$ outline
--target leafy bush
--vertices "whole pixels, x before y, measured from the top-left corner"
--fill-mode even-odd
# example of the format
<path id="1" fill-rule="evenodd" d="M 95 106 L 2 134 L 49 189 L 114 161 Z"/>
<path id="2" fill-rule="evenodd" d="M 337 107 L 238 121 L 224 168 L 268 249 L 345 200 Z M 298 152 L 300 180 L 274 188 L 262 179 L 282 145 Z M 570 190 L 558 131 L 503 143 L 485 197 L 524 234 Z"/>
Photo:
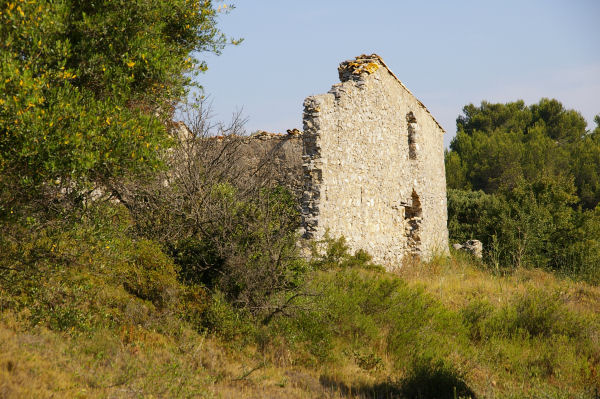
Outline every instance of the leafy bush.
<path id="1" fill-rule="evenodd" d="M 330 360 L 334 357 L 333 348 L 346 347 L 350 353 L 362 353 L 374 347 L 380 348 L 398 367 L 402 367 L 408 359 L 436 352 L 442 357 L 457 342 L 463 342 L 467 335 L 460 318 L 454 313 L 446 309 L 419 289 L 409 287 L 398 277 L 358 268 L 340 268 L 334 271 L 318 271 L 308 287 L 314 295 L 299 302 L 294 317 L 279 319 L 276 324 L 291 344 L 304 345 L 319 361 Z M 382 356 L 383 352 L 371 353 L 375 359 Z M 367 364 L 369 359 L 364 358 L 362 363 Z"/>
<path id="2" fill-rule="evenodd" d="M 578 215 L 572 234 L 568 237 L 569 241 L 565 247 L 557 250 L 555 260 L 555 269 L 560 271 L 569 276 L 578 276 L 594 284 L 600 284 L 600 239 L 600 205 L 595 208 Z"/>
<path id="3" fill-rule="evenodd" d="M 176 310 L 180 297 L 187 297 L 188 302 L 193 300 L 179 284 L 174 263 L 156 244 L 144 239 L 133 239 L 126 234 L 131 220 L 121 206 L 98 204 L 88 209 L 82 220 L 71 224 L 42 224 L 36 229 L 5 222 L 2 227 L 6 229 L 1 239 L 0 289 L 11 300 L 4 305 L 21 314 L 35 324 L 44 324 L 53 329 L 84 331 L 90 331 L 98 326 L 126 323 L 142 324 L 161 313 Z"/>
<path id="4" fill-rule="evenodd" d="M 141 299 L 149 301 L 159 307 L 167 306 L 177 299 L 179 289 L 179 285 L 177 281 L 177 274 L 172 260 L 165 254 L 160 249 L 157 244 L 151 242 L 146 240 L 142 240 L 132 243 L 131 248 L 115 248 L 122 257 L 121 265 L 116 266 L 122 279 L 124 288 L 130 293 Z"/>
<path id="5" fill-rule="evenodd" d="M 600 350 L 595 332 L 598 327 L 598 320 L 594 313 L 571 309 L 563 302 L 564 298 L 559 292 L 548 292 L 547 287 L 542 286 L 538 288 L 529 287 L 523 292 L 516 292 L 503 304 L 494 306 L 485 299 L 474 299 L 460 311 L 465 325 L 469 328 L 470 336 L 473 346 L 489 364 L 502 370 L 510 378 L 514 378 L 529 383 L 534 381 L 553 380 L 570 381 L 571 385 L 584 384 L 597 384 L 597 380 L 593 374 Z"/>
<path id="6" fill-rule="evenodd" d="M 167 3 L 159 0 L 109 1 L 55 1 L 43 0 L 34 2 L 3 2 L 0 6 L 0 64 L 0 90 L 3 94 L 0 104 L 0 217 L 5 217 L 12 212 L 61 212 L 99 194 L 94 189 L 99 187 L 105 190 L 112 180 L 125 174 L 146 172 L 160 166 L 161 150 L 168 141 L 165 124 L 171 117 L 173 103 L 184 95 L 194 73 L 206 69 L 206 64 L 196 57 L 204 51 L 220 52 L 227 40 L 216 27 L 217 11 L 210 1 L 176 0 Z"/>
<path id="7" fill-rule="evenodd" d="M 461 314 L 466 325 L 469 329 L 469 333 L 471 340 L 478 341 L 487 336 L 487 332 L 483 330 L 485 321 L 490 317 L 494 310 L 493 306 L 486 300 L 473 300 L 461 309 Z"/>
<path id="8" fill-rule="evenodd" d="M 558 335 L 564 335 L 570 338 L 581 337 L 584 332 L 582 321 L 562 305 L 558 296 L 539 290 L 531 290 L 524 294 L 516 296 L 509 304 L 502 308 L 487 321 L 485 326 L 488 335 L 494 335 L 517 336 L 521 334 L 532 337 Z"/>
<path id="9" fill-rule="evenodd" d="M 489 230 L 491 221 L 499 219 L 501 210 L 501 199 L 494 195 L 486 194 L 482 191 L 469 191 L 454 189 L 448 189 L 447 193 L 448 199 L 448 228 L 451 241 L 461 243 L 471 239 L 478 239 L 484 242 L 484 247 L 488 249 L 490 242 L 485 239 L 489 237 L 494 233 Z"/>
<path id="10" fill-rule="evenodd" d="M 484 102 L 478 107 L 471 104 L 464 108 L 464 115 L 457 119 L 458 132 L 446 154 L 448 189 L 448 224 L 451 240 L 460 242 L 475 237 L 483 242 L 486 262 L 495 268 L 507 270 L 517 267 L 538 267 L 594 282 L 600 281 L 600 259 L 598 233 L 599 223 L 594 210 L 600 198 L 599 180 L 600 144 L 598 132 L 585 131 L 586 122 L 578 112 L 566 109 L 556 100 L 543 99 L 537 104 L 527 106 L 521 101 L 505 104 L 492 104 Z"/>
<path id="11" fill-rule="evenodd" d="M 296 245 L 297 237 L 295 231 L 299 222 L 299 217 L 294 199 L 288 191 L 280 187 L 261 189 L 254 198 L 247 199 L 241 198 L 233 185 L 221 184 L 213 188 L 212 194 L 215 198 L 213 203 L 217 209 L 213 215 L 221 221 L 205 227 L 202 232 L 173 244 L 170 251 L 181 269 L 180 275 L 185 282 L 201 283 L 212 289 L 219 290 L 236 306 L 268 318 L 274 313 L 283 312 L 291 297 L 302 285 L 308 266 L 304 260 L 300 259 Z"/>
<path id="12" fill-rule="evenodd" d="M 385 271 L 383 266 L 372 263 L 372 256 L 364 250 L 358 249 L 352 256 L 349 251 L 349 247 L 346 243 L 346 238 L 342 236 L 336 239 L 330 237 L 328 232 L 326 232 L 324 238 L 317 242 L 311 242 L 311 266 L 316 269 L 321 270 L 326 270 L 340 268 L 357 268 L 370 269 L 376 271 Z"/>
<path id="13" fill-rule="evenodd" d="M 202 326 L 226 341 L 242 340 L 246 342 L 254 338 L 254 325 L 248 314 L 243 310 L 237 309 L 231 306 L 222 292 L 216 291 L 211 297 L 210 303 L 203 316 Z"/>
<path id="14" fill-rule="evenodd" d="M 244 173 L 240 169 L 244 162 L 239 159 L 238 147 L 242 142 L 235 134 L 242 134 L 242 121 L 234 119 L 229 126 L 213 123 L 202 102 L 191 111 L 192 135 L 175 136 L 176 142 L 168 156 L 169 171 L 144 181 L 122 181 L 114 185 L 115 190 L 134 218 L 134 232 L 140 237 L 160 242 L 178 266 L 179 279 L 185 284 L 202 285 L 213 291 L 221 291 L 232 304 L 267 320 L 285 311 L 297 295 L 309 266 L 299 255 L 297 230 L 301 223 L 297 200 L 289 190 L 268 179 L 254 179 L 254 172 L 247 178 L 240 178 Z M 221 140 L 213 140 L 207 137 L 211 133 L 235 135 Z M 210 127 L 217 125 L 216 132 Z"/>
<path id="15" fill-rule="evenodd" d="M 592 210 L 579 213 L 573 210 L 573 187 L 568 183 L 562 184 L 545 180 L 532 183 L 521 182 L 507 194 L 492 194 L 455 190 L 448 190 L 448 207 L 450 240 L 459 242 L 472 238 L 480 239 L 484 246 L 484 261 L 494 269 L 508 270 L 518 267 L 539 267 L 593 282 L 600 280 L 600 245 L 597 239 L 600 228 L 600 219 L 597 211 Z"/>
<path id="16" fill-rule="evenodd" d="M 464 322 L 469 329 L 470 340 L 482 344 L 490 340 L 494 340 L 496 346 L 502 346 L 502 340 L 514 341 L 535 339 L 539 340 L 577 342 L 579 347 L 586 355 L 590 355 L 599 348 L 593 343 L 594 337 L 590 335 L 588 326 L 591 321 L 568 309 L 561 301 L 560 296 L 538 289 L 529 289 L 524 293 L 513 296 L 508 303 L 495 309 L 487 300 L 473 300 L 460 311 Z"/>

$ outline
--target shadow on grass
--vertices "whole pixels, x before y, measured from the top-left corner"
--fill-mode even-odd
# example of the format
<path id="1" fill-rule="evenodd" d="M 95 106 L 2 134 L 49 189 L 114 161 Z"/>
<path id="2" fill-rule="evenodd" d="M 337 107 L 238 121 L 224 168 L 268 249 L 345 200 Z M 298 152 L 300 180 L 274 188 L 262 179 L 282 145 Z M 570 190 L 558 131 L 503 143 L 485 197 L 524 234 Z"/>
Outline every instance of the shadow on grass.
<path id="1" fill-rule="evenodd" d="M 388 382 L 370 385 L 349 386 L 342 382 L 337 381 L 325 376 L 320 376 L 320 382 L 323 387 L 346 397 L 365 399 L 462 399 L 476 399 L 476 395 L 468 386 L 464 380 L 455 370 L 440 362 L 425 361 L 415 364 L 407 376 L 398 383 Z"/>
<path id="2" fill-rule="evenodd" d="M 468 386 L 460 374 L 455 370 L 442 362 L 421 361 L 415 364 L 410 373 L 401 382 L 401 398 L 412 399 L 454 399 L 465 398 L 476 399 L 476 395 Z"/>
<path id="3" fill-rule="evenodd" d="M 345 397 L 360 399 L 390 399 L 403 398 L 400 388 L 395 384 L 391 382 L 387 382 L 371 385 L 349 386 L 342 382 L 336 381 L 329 377 L 321 375 L 320 380 L 321 385 L 326 389 Z"/>

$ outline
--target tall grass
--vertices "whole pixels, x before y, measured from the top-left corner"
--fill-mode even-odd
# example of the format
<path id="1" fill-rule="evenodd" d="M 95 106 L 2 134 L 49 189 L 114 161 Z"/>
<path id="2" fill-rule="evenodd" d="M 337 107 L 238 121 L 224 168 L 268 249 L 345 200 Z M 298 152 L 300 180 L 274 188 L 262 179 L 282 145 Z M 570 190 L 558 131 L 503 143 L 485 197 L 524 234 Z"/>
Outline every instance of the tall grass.
<path id="1" fill-rule="evenodd" d="M 392 274 L 373 264 L 367 253 L 350 254 L 342 240 L 332 240 L 322 255 L 303 265 L 302 294 L 292 298 L 285 310 L 268 320 L 247 311 L 229 300 L 227 294 L 178 279 L 178 268 L 156 243 L 127 235 L 128 218 L 123 214 L 107 208 L 98 220 L 112 219 L 112 226 L 90 220 L 67 229 L 45 230 L 3 246 L 2 263 L 15 265 L 14 270 L 3 271 L 0 292 L 0 397 L 127 397 L 136 396 L 175 397 L 326 397 L 351 398 L 558 397 L 591 397 L 590 389 L 600 386 L 600 288 L 572 281 L 537 270 L 518 269 L 507 275 L 494 274 L 468 256 L 438 257 L 426 263 L 412 259 Z"/>

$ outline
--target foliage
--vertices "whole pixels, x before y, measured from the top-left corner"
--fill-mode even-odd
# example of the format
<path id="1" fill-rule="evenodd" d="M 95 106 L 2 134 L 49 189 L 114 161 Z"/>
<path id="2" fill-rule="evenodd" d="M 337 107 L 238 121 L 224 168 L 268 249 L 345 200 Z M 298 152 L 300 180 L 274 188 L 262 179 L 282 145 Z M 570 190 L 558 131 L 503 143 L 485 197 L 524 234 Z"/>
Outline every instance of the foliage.
<path id="1" fill-rule="evenodd" d="M 132 222 L 121 207 L 99 206 L 91 210 L 84 219 L 70 227 L 45 225 L 36 230 L 4 224 L 0 245 L 2 256 L 0 266 L 0 287 L 6 299 L 4 306 L 15 311 L 25 311 L 24 315 L 35 325 L 42 324 L 52 329 L 84 331 L 95 329 L 102 325 L 120 324 L 128 321 L 136 324 L 145 323 L 152 314 L 175 310 L 184 293 L 177 280 L 176 270 L 172 260 L 165 255 L 156 244 L 146 240 L 131 239 L 127 234 L 127 227 Z"/>
<path id="2" fill-rule="evenodd" d="M 575 201 L 573 184 L 557 182 L 545 177 L 533 183 L 519 181 L 512 190 L 504 194 L 486 194 L 481 191 L 477 192 L 448 189 L 449 232 L 452 239 L 460 242 L 475 237 L 482 241 L 486 249 L 485 258 L 494 267 L 511 268 L 522 266 L 534 266 L 567 272 L 567 265 L 561 264 L 566 249 L 575 244 L 577 238 L 573 227 L 579 223 L 577 212 L 572 207 Z"/>
<path id="3" fill-rule="evenodd" d="M 509 386 L 555 387 L 562 393 L 581 392 L 584 384 L 599 384 L 595 373 L 599 366 L 597 292 L 582 284 L 563 290 L 530 289 L 506 294 L 506 300 L 483 299 L 480 290 L 445 299 L 443 280 L 414 284 L 373 264 L 370 255 L 361 250 L 351 255 L 343 237 L 318 243 L 311 262 L 300 258 L 297 245 L 298 207 L 292 193 L 266 179 L 243 181 L 234 140 L 203 141 L 213 127 L 202 109 L 192 125 L 192 137 L 167 136 L 174 105 L 186 92 L 193 72 L 207 69 L 198 53 L 220 51 L 226 40 L 216 27 L 217 12 L 211 1 L 104 0 L 93 2 L 67 0 L 27 2 L 19 0 L 0 5 L 0 323 L 0 392 L 24 396 L 119 396 L 196 397 L 231 392 L 233 385 L 262 367 L 286 366 L 284 377 L 267 389 L 285 388 L 284 378 L 294 376 L 289 365 L 313 373 L 328 368 L 340 373 L 347 366 L 352 383 L 335 385 L 346 395 L 358 383 L 358 394 L 366 397 L 383 392 L 413 397 L 474 396 L 474 392 L 484 392 L 483 377 L 498 376 Z M 599 282 L 600 237 L 598 129 L 587 133 L 581 116 L 551 99 L 528 107 L 522 104 L 467 106 L 447 160 L 451 235 L 462 240 L 477 235 L 487 244 L 486 258 L 497 265 L 543 266 Z M 240 133 L 243 121 L 235 118 L 230 125 L 216 125 L 217 134 Z M 330 385 L 322 378 L 311 396 L 321 396 Z M 587 299 L 574 310 L 567 300 L 578 296 Z M 476 272 L 463 264 L 460 279 Z M 505 286 L 487 280 L 481 286 Z M 260 364 L 247 372 L 246 363 Z M 119 202 L 100 201 L 115 196 Z"/>
<path id="4" fill-rule="evenodd" d="M 598 270 L 598 264 L 600 257 L 600 224 L 600 208 L 598 205 L 595 209 L 586 211 L 577 215 L 578 220 L 572 236 L 572 242 L 562 253 L 557 254 L 556 267 L 561 270 L 565 270 L 566 273 L 582 277 L 588 281 L 595 284 L 600 284 L 600 274 Z"/>
<path id="5" fill-rule="evenodd" d="M 341 240 L 330 240 L 324 256 L 313 260 L 315 275 L 310 279 L 309 288 L 314 295 L 302 299 L 298 304 L 298 309 L 292 317 L 279 319 L 274 328 L 283 333 L 293 343 L 307 345 L 311 356 L 318 362 L 338 360 L 334 352 L 341 345 L 346 348 L 346 352 L 359 366 L 367 364 L 378 357 L 368 349 L 375 347 L 385 348 L 386 356 L 399 366 L 411 359 L 421 356 L 434 356 L 442 359 L 446 353 L 445 345 L 464 334 L 458 315 L 445 309 L 417 288 L 409 287 L 399 278 L 374 268 L 369 261 L 348 264 L 349 255 L 346 248 L 340 249 Z M 331 252 L 337 253 L 339 260 L 335 266 L 331 261 Z M 322 270 L 323 259 L 329 259 L 328 269 Z"/>
<path id="6" fill-rule="evenodd" d="M 327 231 L 324 237 L 321 241 L 314 241 L 310 243 L 311 247 L 311 264 L 313 268 L 321 270 L 327 270 L 335 268 L 352 268 L 356 267 L 378 271 L 384 271 L 383 266 L 372 263 L 372 256 L 364 250 L 358 249 L 352 256 L 349 251 L 349 247 L 346 243 L 346 238 L 342 236 L 336 239 L 330 237 Z"/>
<path id="7" fill-rule="evenodd" d="M 597 230 L 594 208 L 598 203 L 597 181 L 600 175 L 600 158 L 596 159 L 600 146 L 596 133 L 585 131 L 585 120 L 575 111 L 566 109 L 556 100 L 542 99 L 539 103 L 526 107 L 522 101 L 505 104 L 482 103 L 480 107 L 469 105 L 464 108 L 464 115 L 457 119 L 458 132 L 446 154 L 448 189 L 449 232 L 452 240 L 461 242 L 475 237 L 484 243 L 486 261 L 495 268 L 512 268 L 522 266 L 542 267 L 597 282 L 600 274 L 600 258 L 597 252 L 599 235 L 583 236 L 581 232 Z"/>
<path id="8" fill-rule="evenodd" d="M 500 219 L 499 214 L 502 206 L 501 201 L 498 197 L 492 195 L 486 194 L 482 191 L 473 191 L 453 189 L 448 189 L 447 193 L 448 197 L 448 228 L 450 237 L 455 240 L 461 243 L 475 237 L 480 239 L 492 235 L 487 231 L 490 221 Z M 487 248 L 491 242 L 485 242 Z"/>
<path id="9" fill-rule="evenodd" d="M 250 317 L 244 310 L 237 309 L 232 306 L 223 293 L 216 291 L 211 298 L 210 304 L 202 318 L 201 325 L 227 342 L 242 341 L 248 342 L 252 338 L 254 331 L 254 326 Z"/>
<path id="10" fill-rule="evenodd" d="M 297 238 L 295 231 L 299 222 L 295 201 L 288 191 L 280 187 L 260 190 L 254 202 L 237 201 L 234 197 L 228 197 L 235 193 L 230 191 L 225 194 L 230 202 L 225 204 L 230 213 L 225 215 L 226 221 L 221 228 L 211 232 L 205 237 L 219 252 L 224 259 L 220 275 L 215 282 L 216 286 L 228 293 L 229 297 L 238 305 L 255 312 L 281 312 L 280 305 L 268 303 L 275 296 L 281 296 L 280 301 L 288 302 L 288 295 L 293 295 L 294 291 L 301 286 L 307 266 L 305 262 L 299 258 L 296 244 Z"/>
<path id="11" fill-rule="evenodd" d="M 561 301 L 558 295 L 540 290 L 533 289 L 523 294 L 516 294 L 509 303 L 498 309 L 494 309 L 487 300 L 474 301 L 462 310 L 463 318 L 471 330 L 471 338 L 475 340 L 488 339 L 492 337 L 514 338 L 525 337 L 550 337 L 560 335 L 581 341 L 586 339 L 585 321 L 568 310 Z"/>
<path id="12" fill-rule="evenodd" d="M 321 270 L 319 257 L 306 270 L 304 291 L 284 317 L 274 317 L 269 323 L 234 304 L 229 293 L 178 280 L 178 270 L 157 244 L 146 239 L 131 237 L 132 221 L 124 207 L 105 206 L 92 208 L 87 217 L 67 230 L 44 227 L 34 236 L 3 234 L 2 265 L 12 264 L 21 270 L 17 273 L 2 269 L 0 277 L 11 283 L 0 285 L 0 371 L 4 392 L 25 392 L 30 396 L 48 396 L 57 391 L 74 395 L 84 389 L 89 397 L 118 396 L 123 389 L 160 396 L 204 396 L 211 392 L 234 392 L 234 396 L 259 397 L 270 391 L 275 396 L 314 397 L 333 390 L 368 397 L 387 394 L 420 397 L 484 397 L 491 389 L 500 396 L 535 396 L 550 392 L 557 397 L 579 396 L 599 383 L 594 373 L 600 361 L 600 349 L 597 343 L 599 288 L 557 279 L 546 273 L 497 277 L 480 270 L 478 265 L 450 259 L 444 268 L 428 264 L 416 266 L 433 274 L 414 279 L 374 270 L 368 262 L 344 266 L 348 251 L 337 251 L 340 261 Z"/>
<path id="13" fill-rule="evenodd" d="M 561 103 L 556 100 L 543 99 L 538 103 L 527 107 L 522 101 L 504 104 L 492 104 L 484 101 L 479 108 L 472 104 L 463 107 L 463 115 L 457 118 L 457 134 L 450 146 L 451 151 L 447 153 L 448 182 L 449 188 L 482 190 L 489 194 L 512 188 L 520 180 L 535 181 L 544 176 L 570 176 L 575 177 L 577 192 L 580 197 L 584 191 L 589 199 L 585 204 L 587 208 L 593 208 L 598 202 L 591 199 L 596 195 L 593 186 L 585 186 L 584 182 L 590 180 L 585 174 L 596 179 L 600 169 L 600 164 L 595 163 L 594 152 L 599 145 L 594 135 L 586 131 L 586 122 L 578 112 L 564 109 Z M 582 171 L 574 161 L 581 158 L 580 151 L 585 146 L 590 147 L 584 159 L 591 164 Z"/>
<path id="14" fill-rule="evenodd" d="M 212 223 L 203 225 L 201 229 L 173 241 L 166 241 L 167 249 L 180 268 L 179 278 L 188 284 L 203 284 L 212 289 L 220 290 L 237 306 L 253 312 L 267 315 L 281 312 L 302 283 L 307 267 L 306 262 L 300 259 L 296 245 L 297 237 L 295 231 L 299 222 L 295 201 L 289 192 L 281 187 L 263 188 L 249 198 L 242 196 L 236 188 L 225 182 L 211 187 L 210 198 Z"/>
<path id="15" fill-rule="evenodd" d="M 134 235 L 159 242 L 179 267 L 179 278 L 185 285 L 202 285 L 214 293 L 220 292 L 236 307 L 268 319 L 287 311 L 301 292 L 308 265 L 299 256 L 296 231 L 300 225 L 300 215 L 296 199 L 289 190 L 268 179 L 260 179 L 256 170 L 244 170 L 245 163 L 239 151 L 242 140 L 238 135 L 243 133 L 243 120 L 237 114 L 228 125 L 211 122 L 209 109 L 203 101 L 192 107 L 185 108 L 191 131 L 173 131 L 175 141 L 166 159 L 169 169 L 163 173 L 143 179 L 123 179 L 112 184 L 112 189 L 134 218 Z M 259 168 L 271 160 L 261 160 Z M 219 139 L 211 138 L 211 134 L 220 134 Z"/>
<path id="16" fill-rule="evenodd" d="M 188 72 L 205 70 L 207 66 L 196 56 L 206 51 L 219 52 L 225 44 L 225 38 L 216 27 L 217 11 L 210 1 L 182 0 L 167 2 L 155 0 L 107 0 L 91 2 L 75 0 L 35 1 L 4 1 L 0 7 L 0 134 L 0 210 L 2 218 L 13 212 L 27 213 L 23 206 L 61 210 L 68 204 L 79 203 L 90 196 L 92 191 L 117 176 L 155 169 L 160 165 L 160 150 L 167 141 L 165 122 L 169 119 L 174 104 L 185 92 L 191 81 Z"/>

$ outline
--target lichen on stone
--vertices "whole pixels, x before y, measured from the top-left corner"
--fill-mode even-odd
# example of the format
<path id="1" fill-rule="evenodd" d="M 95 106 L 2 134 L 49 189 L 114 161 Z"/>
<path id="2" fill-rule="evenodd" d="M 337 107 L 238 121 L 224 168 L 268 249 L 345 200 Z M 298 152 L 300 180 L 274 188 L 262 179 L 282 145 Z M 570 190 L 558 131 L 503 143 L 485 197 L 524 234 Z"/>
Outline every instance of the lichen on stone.
<path id="1" fill-rule="evenodd" d="M 339 66 L 338 71 L 340 79 L 343 82 L 349 79 L 355 80 L 360 78 L 363 75 L 371 75 L 377 71 L 382 65 L 381 60 L 378 55 L 372 54 L 374 55 L 362 55 L 357 57 L 353 60 L 349 60 L 341 63 Z"/>
<path id="2" fill-rule="evenodd" d="M 368 60 L 362 59 L 358 59 L 355 61 L 351 61 L 347 63 L 343 63 L 340 67 L 340 73 L 349 72 L 353 75 L 360 75 L 363 73 L 372 74 L 379 69 L 379 64 L 375 62 Z"/>

